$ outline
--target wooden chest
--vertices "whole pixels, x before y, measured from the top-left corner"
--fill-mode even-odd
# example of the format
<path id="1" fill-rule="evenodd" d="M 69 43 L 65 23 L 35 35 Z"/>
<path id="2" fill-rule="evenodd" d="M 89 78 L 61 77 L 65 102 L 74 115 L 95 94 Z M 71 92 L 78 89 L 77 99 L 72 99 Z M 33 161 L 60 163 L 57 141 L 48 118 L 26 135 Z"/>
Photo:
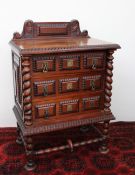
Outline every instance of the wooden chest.
<path id="1" fill-rule="evenodd" d="M 82 126 L 93 123 L 102 122 L 104 127 L 102 137 L 96 141 L 104 139 L 104 142 L 99 150 L 104 153 L 108 152 L 106 139 L 108 132 L 109 121 L 115 119 L 110 109 L 111 103 L 111 99 L 113 60 L 113 52 L 121 46 L 107 42 L 106 42 L 89 37 L 87 31 L 80 32 L 79 22 L 76 20 L 69 22 L 34 22 L 29 20 L 24 23 L 23 31 L 22 34 L 14 33 L 13 38 L 10 43 L 12 48 L 13 69 L 14 83 L 15 105 L 13 109 L 17 120 L 17 127 L 18 135 L 17 142 L 21 143 L 23 139 L 25 147 L 28 161 L 25 167 L 28 170 L 32 170 L 35 168 L 35 164 L 33 160 L 33 155 L 61 149 L 61 150 L 69 147 L 73 149 L 74 145 L 71 140 L 68 140 L 68 144 L 65 146 L 53 149 L 34 151 L 33 146 L 33 135 L 55 131 L 73 127 Z M 87 141 L 79 144 L 77 146 L 90 143 L 93 141 Z"/>

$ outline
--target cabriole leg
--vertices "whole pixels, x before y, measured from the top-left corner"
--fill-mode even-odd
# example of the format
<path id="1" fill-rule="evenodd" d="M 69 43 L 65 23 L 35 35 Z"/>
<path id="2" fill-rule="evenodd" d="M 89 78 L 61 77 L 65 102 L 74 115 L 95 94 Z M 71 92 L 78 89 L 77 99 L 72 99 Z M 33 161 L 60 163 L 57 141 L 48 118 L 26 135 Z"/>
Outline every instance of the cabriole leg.
<path id="1" fill-rule="evenodd" d="M 101 146 L 99 150 L 102 154 L 105 154 L 109 152 L 108 143 L 109 129 L 109 122 L 111 121 L 105 121 L 103 124 L 103 135 L 105 138 L 105 140 L 103 141 Z"/>
<path id="2" fill-rule="evenodd" d="M 25 145 L 27 160 L 27 162 L 24 168 L 28 171 L 31 171 L 35 169 L 36 168 L 35 159 L 33 152 L 33 144 L 32 137 L 26 137 L 25 141 Z"/>

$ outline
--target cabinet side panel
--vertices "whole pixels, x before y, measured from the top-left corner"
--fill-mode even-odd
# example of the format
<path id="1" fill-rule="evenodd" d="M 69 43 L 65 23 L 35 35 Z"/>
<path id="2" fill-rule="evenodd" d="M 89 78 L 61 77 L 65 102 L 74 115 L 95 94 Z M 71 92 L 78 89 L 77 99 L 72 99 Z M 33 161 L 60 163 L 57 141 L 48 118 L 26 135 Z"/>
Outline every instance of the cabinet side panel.
<path id="1" fill-rule="evenodd" d="M 21 60 L 19 56 L 18 56 L 14 53 L 12 51 L 12 57 L 13 71 L 13 75 L 14 91 L 14 98 L 16 106 L 18 110 L 22 117 L 22 85 L 21 81 L 22 83 L 21 72 L 21 63 L 20 65 Z"/>

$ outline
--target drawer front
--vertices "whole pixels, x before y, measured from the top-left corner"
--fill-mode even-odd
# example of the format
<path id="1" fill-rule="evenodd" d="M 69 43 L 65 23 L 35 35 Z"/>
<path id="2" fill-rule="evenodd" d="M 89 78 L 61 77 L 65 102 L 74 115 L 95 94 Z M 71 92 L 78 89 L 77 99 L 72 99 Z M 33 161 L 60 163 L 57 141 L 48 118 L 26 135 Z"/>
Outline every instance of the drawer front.
<path id="1" fill-rule="evenodd" d="M 104 68 L 104 61 L 105 53 L 104 52 L 102 53 L 90 53 L 84 56 L 83 59 L 84 68 L 86 69 L 90 69 L 95 70 L 95 69 Z"/>
<path id="2" fill-rule="evenodd" d="M 79 100 L 77 99 L 75 100 L 64 101 L 60 102 L 59 107 L 60 105 L 60 114 L 65 114 L 79 112 Z"/>
<path id="3" fill-rule="evenodd" d="M 55 80 L 49 80 L 51 81 L 47 81 L 35 82 L 34 85 L 34 96 L 46 96 L 51 95 L 56 93 L 56 84 Z"/>
<path id="4" fill-rule="evenodd" d="M 100 108 L 100 103 L 101 97 L 99 96 L 95 96 L 93 97 L 83 98 L 82 101 L 83 105 L 82 103 L 83 109 L 83 111 L 88 110 L 92 110 Z"/>
<path id="5" fill-rule="evenodd" d="M 101 75 L 96 75 L 94 76 L 86 76 L 82 78 L 82 86 L 84 90 L 89 90 L 93 91 L 96 90 L 100 90 L 102 87 Z"/>
<path id="6" fill-rule="evenodd" d="M 55 57 L 46 57 L 43 56 L 39 57 L 33 57 L 32 62 L 33 60 L 33 71 L 36 72 L 46 72 L 55 71 L 56 69 L 56 62 Z"/>
<path id="7" fill-rule="evenodd" d="M 69 78 L 57 77 L 53 80 L 48 78 L 42 79 L 41 81 L 37 80 L 33 83 L 33 96 L 36 97 L 48 97 L 55 96 L 57 92 L 57 95 L 66 95 L 71 92 L 76 93 L 76 92 L 81 93 L 87 90 L 92 92 L 100 90 L 103 90 L 103 85 L 104 77 L 102 74 L 98 74 L 90 75 L 90 74 L 87 76 L 83 76 L 83 74 L 80 75 L 75 77 L 76 76 L 69 76 Z"/>
<path id="8" fill-rule="evenodd" d="M 79 78 L 71 78 L 67 79 L 63 79 L 59 80 L 59 92 L 61 93 L 66 92 L 79 91 Z"/>
<path id="9" fill-rule="evenodd" d="M 61 55 L 60 60 L 59 66 L 60 70 L 76 70 L 80 69 L 80 56 L 62 56 Z"/>
<path id="10" fill-rule="evenodd" d="M 49 103 L 51 104 L 40 105 L 36 105 L 35 109 L 36 113 L 36 118 L 43 118 L 48 119 L 48 118 L 56 115 L 56 104 L 54 103 Z"/>

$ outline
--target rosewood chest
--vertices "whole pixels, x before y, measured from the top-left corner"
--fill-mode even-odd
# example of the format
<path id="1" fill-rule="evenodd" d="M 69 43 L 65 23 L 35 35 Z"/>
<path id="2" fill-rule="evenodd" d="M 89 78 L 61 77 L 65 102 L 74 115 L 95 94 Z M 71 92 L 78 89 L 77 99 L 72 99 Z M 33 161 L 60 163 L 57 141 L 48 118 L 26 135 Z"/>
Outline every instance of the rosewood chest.
<path id="1" fill-rule="evenodd" d="M 13 109 L 17 120 L 17 128 L 18 134 L 17 143 L 24 143 L 27 157 L 28 160 L 25 166 L 26 170 L 33 170 L 36 166 L 34 162 L 34 155 L 69 148 L 73 149 L 74 146 L 85 145 L 93 142 L 92 140 L 80 142 L 81 143 L 72 143 L 72 140 L 67 138 L 67 145 L 48 149 L 35 151 L 34 148 L 34 143 L 33 136 L 65 129 L 74 127 L 83 126 L 100 122 L 103 124 L 102 137 L 94 140 L 94 142 L 104 140 L 99 150 L 103 153 L 108 153 L 107 142 L 108 131 L 109 125 L 109 121 L 115 119 L 110 109 L 112 92 L 111 94 L 112 84 L 113 54 L 116 49 L 120 48 L 119 45 L 106 42 L 89 37 L 86 30 L 81 32 L 78 21 L 74 20 L 70 22 L 34 22 L 29 20 L 24 23 L 22 34 L 14 33 L 13 38 L 10 43 L 12 49 L 13 71 L 14 83 L 15 105 Z"/>

